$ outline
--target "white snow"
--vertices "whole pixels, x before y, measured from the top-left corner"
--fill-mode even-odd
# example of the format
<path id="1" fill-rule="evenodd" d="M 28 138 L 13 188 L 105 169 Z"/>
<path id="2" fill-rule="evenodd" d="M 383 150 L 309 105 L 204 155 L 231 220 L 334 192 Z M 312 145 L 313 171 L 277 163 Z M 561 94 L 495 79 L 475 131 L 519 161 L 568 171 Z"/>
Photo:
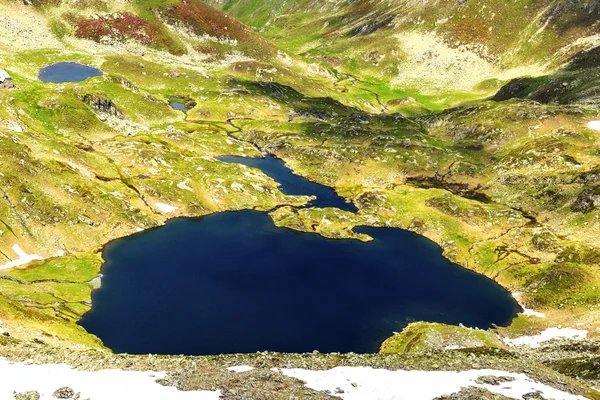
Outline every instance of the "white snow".
<path id="1" fill-rule="evenodd" d="M 4 70 L 0 69 L 0 83 L 4 82 L 6 79 L 10 79 L 11 78 L 9 74 Z"/>
<path id="2" fill-rule="evenodd" d="M 445 346 L 444 350 L 457 350 L 466 348 L 464 346 L 456 345 Z"/>
<path id="3" fill-rule="evenodd" d="M 190 187 L 187 184 L 187 180 L 186 180 L 177 184 L 177 187 L 183 190 L 188 190 L 186 191 L 194 192 L 194 190 Z"/>
<path id="4" fill-rule="evenodd" d="M 582 340 L 586 338 L 588 332 L 585 330 L 579 330 L 571 328 L 549 328 L 535 336 L 522 336 L 514 339 L 504 338 L 505 343 L 511 346 L 518 346 L 527 345 L 533 348 L 539 348 L 541 343 L 546 342 L 555 338 L 561 338 L 575 340 Z"/>
<path id="5" fill-rule="evenodd" d="M 522 314 L 528 317 L 531 317 L 546 318 L 546 315 L 544 314 L 525 307 L 521 304 L 522 297 L 522 293 L 518 292 L 513 292 L 512 295 L 519 303 L 523 309 L 523 313 Z"/>
<path id="6" fill-rule="evenodd" d="M 37 391 L 41 395 L 41 399 L 53 399 L 52 394 L 61 387 L 68 387 L 81 394 L 80 398 L 85 399 L 90 398 L 94 400 L 129 400 L 133 399 L 156 400 L 219 400 L 220 391 L 194 391 L 188 392 L 180 391 L 173 387 L 165 387 L 155 382 L 155 380 L 164 377 L 166 373 L 128 371 L 118 370 L 104 370 L 96 372 L 79 371 L 63 364 L 31 365 L 20 363 L 11 364 L 5 358 L 0 358 L 0 376 L 2 380 L 0 387 L 0 399 L 13 399 L 15 392 Z"/>
<path id="7" fill-rule="evenodd" d="M 380 370 L 364 367 L 339 367 L 326 371 L 312 371 L 300 369 L 272 369 L 286 375 L 305 381 L 307 387 L 321 391 L 329 390 L 333 394 L 345 400 L 431 400 L 442 395 L 457 393 L 464 387 L 478 387 L 487 389 L 491 392 L 514 398 L 519 398 L 528 393 L 540 391 L 545 398 L 551 398 L 557 400 L 584 400 L 583 396 L 576 396 L 553 388 L 535 381 L 525 375 L 494 370 L 473 370 L 461 372 L 433 371 L 396 371 Z M 478 377 L 491 375 L 495 376 L 512 377 L 514 381 L 495 386 L 475 383 Z"/>
<path id="8" fill-rule="evenodd" d="M 174 206 L 162 203 L 155 203 L 155 207 L 159 209 L 161 212 L 166 213 L 171 213 L 177 210 L 179 208 Z"/>
<path id="9" fill-rule="evenodd" d="M 523 307 L 522 307 L 524 311 L 523 312 L 522 314 L 529 317 L 533 316 L 534 317 L 542 318 L 546 318 L 546 315 L 542 313 Z"/>
<path id="10" fill-rule="evenodd" d="M 587 124 L 587 128 L 590 129 L 598 131 L 600 131 L 600 121 L 591 121 Z"/>
<path id="11" fill-rule="evenodd" d="M 228 371 L 240 373 L 251 371 L 255 369 L 254 367 L 242 365 L 243 366 L 235 366 L 226 368 Z"/>
<path id="12" fill-rule="evenodd" d="M 34 254 L 29 255 L 23 250 L 22 250 L 18 244 L 14 244 L 12 248 L 19 258 L 0 266 L 0 270 L 8 269 L 27 264 L 35 260 L 43 260 L 43 258 L 38 255 Z"/>

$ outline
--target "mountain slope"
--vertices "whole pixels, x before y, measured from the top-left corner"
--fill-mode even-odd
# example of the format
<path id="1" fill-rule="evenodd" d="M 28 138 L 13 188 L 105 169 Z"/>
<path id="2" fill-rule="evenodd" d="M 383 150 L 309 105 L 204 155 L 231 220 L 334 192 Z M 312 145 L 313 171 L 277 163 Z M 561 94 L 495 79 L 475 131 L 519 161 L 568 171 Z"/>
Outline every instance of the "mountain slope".
<path id="1" fill-rule="evenodd" d="M 212 2 L 264 34 L 285 50 L 321 61 L 343 72 L 384 79 L 406 89 L 418 87 L 420 92 L 445 93 L 456 91 L 483 91 L 498 87 L 499 81 L 525 75 L 538 75 L 551 71 L 580 51 L 600 44 L 600 37 L 596 34 L 600 15 L 598 3 L 592 0 L 576 2 L 561 0 L 546 1 L 528 0 L 501 2 L 487 0 L 467 1 L 440 0 L 426 1 L 395 0 L 391 1 L 374 0 L 353 2 L 337 1 L 319 2 L 307 0 L 298 2 L 278 1 L 269 4 L 248 0 L 231 0 L 223 2 Z"/>

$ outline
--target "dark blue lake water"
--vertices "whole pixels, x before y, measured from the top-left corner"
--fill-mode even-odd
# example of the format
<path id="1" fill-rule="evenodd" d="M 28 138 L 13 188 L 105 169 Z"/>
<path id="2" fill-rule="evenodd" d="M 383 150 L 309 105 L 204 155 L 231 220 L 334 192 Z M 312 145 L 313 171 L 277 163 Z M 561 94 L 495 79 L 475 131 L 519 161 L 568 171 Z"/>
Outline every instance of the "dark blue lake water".
<path id="1" fill-rule="evenodd" d="M 265 158 L 252 157 L 223 156 L 217 158 L 221 161 L 231 163 L 236 163 L 260 169 L 264 174 L 270 177 L 280 184 L 280 189 L 284 194 L 291 195 L 313 195 L 318 198 L 309 204 L 314 207 L 323 208 L 332 207 L 351 212 L 357 212 L 358 208 L 352 203 L 347 201 L 336 193 L 334 189 L 308 180 L 293 173 L 290 169 L 286 167 L 283 161 L 268 154 Z"/>
<path id="2" fill-rule="evenodd" d="M 85 329 L 101 338 L 107 346 L 117 352 L 202 355 L 255 352 L 264 350 L 286 352 L 376 352 L 383 340 L 413 321 L 430 321 L 484 328 L 509 324 L 520 308 L 508 292 L 491 280 L 455 265 L 443 258 L 439 247 L 430 241 L 399 229 L 360 228 L 356 230 L 376 238 L 373 242 L 365 243 L 353 240 L 328 240 L 314 234 L 296 232 L 275 226 L 267 214 L 255 210 L 215 214 L 199 219 L 177 219 L 160 228 L 115 241 L 105 247 L 102 287 L 93 293 L 93 309 L 79 322 Z M 281 171 L 275 171 L 277 176 L 288 176 Z"/>
<path id="3" fill-rule="evenodd" d="M 39 72 L 39 79 L 44 82 L 58 83 L 75 82 L 80 82 L 92 77 L 100 76 L 104 73 L 98 69 L 73 62 L 61 62 L 42 68 Z"/>

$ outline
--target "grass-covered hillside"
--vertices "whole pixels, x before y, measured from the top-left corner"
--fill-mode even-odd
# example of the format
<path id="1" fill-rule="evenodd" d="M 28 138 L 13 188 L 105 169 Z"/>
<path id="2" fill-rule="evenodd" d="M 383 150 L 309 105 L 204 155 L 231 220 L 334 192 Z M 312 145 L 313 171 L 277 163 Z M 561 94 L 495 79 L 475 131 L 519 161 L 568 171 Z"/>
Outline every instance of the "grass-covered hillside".
<path id="1" fill-rule="evenodd" d="M 582 50 L 599 44 L 597 32 L 600 9 L 596 1 L 543 0 L 514 0 L 501 2 L 489 0 L 457 1 L 453 0 L 415 1 L 404 0 L 322 1 L 305 0 L 301 1 L 212 0 L 208 2 L 219 7 L 253 27 L 287 51 L 319 62 L 340 73 L 350 73 L 378 86 L 386 101 L 392 99 L 382 88 L 402 88 L 407 96 L 430 94 L 452 95 L 452 100 L 464 99 L 463 92 L 485 93 L 498 88 L 506 79 L 526 75 L 539 75 L 554 69 Z"/>
<path id="2" fill-rule="evenodd" d="M 238 21 L 199 1 L 191 0 L 160 0 L 152 1 L 138 0 L 126 3 L 118 3 L 99 1 L 87 1 L 52 0 L 33 3 L 36 9 L 47 17 L 49 27 L 56 38 L 62 40 L 72 37 L 106 44 L 132 42 L 157 50 L 166 51 L 174 55 L 200 54 L 208 58 L 222 57 L 228 52 L 235 52 L 241 55 L 269 58 L 275 54 L 275 47 L 268 41 Z"/>

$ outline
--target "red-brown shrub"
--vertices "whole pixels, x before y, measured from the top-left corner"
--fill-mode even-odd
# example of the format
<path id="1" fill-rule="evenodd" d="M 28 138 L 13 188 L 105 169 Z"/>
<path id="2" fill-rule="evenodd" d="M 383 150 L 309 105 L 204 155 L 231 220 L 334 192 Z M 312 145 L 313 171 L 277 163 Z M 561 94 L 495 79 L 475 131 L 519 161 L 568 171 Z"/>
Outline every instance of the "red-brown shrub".
<path id="1" fill-rule="evenodd" d="M 167 34 L 159 23 L 146 20 L 139 16 L 128 13 L 124 13 L 116 16 L 103 16 L 98 18 L 80 19 L 76 21 L 76 27 L 75 36 L 79 38 L 92 40 L 98 42 L 105 38 L 123 42 L 128 39 L 132 39 L 137 41 L 144 45 L 159 49 L 165 49 L 175 54 L 182 55 L 183 51 L 171 37 Z"/>

